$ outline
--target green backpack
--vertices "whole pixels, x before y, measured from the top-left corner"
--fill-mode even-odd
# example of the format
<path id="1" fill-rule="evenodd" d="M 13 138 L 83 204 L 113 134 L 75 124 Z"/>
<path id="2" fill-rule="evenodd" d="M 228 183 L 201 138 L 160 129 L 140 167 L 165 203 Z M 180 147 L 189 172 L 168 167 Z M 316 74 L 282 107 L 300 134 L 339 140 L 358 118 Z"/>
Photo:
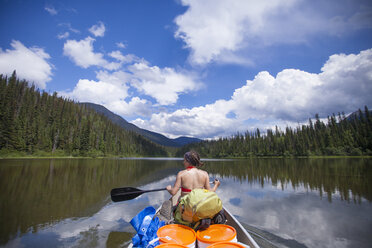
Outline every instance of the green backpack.
<path id="1" fill-rule="evenodd" d="M 222 202 L 216 193 L 205 189 L 194 189 L 188 194 L 181 198 L 174 215 L 175 222 L 182 224 L 187 225 L 192 227 L 202 219 L 211 219 L 218 213 L 222 210 Z"/>

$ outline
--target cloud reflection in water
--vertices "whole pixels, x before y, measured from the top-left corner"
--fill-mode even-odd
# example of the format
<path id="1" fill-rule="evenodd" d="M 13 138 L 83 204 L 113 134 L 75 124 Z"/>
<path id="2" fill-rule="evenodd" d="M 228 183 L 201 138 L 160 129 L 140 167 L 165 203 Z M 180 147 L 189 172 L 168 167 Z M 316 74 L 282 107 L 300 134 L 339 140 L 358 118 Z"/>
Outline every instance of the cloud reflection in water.
<path id="1" fill-rule="evenodd" d="M 371 204 L 364 199 L 361 204 L 355 204 L 342 201 L 340 195 L 336 191 L 333 195 L 332 203 L 326 198 L 319 197 L 319 191 L 315 190 L 310 191 L 303 186 L 298 186 L 294 189 L 288 185 L 273 185 L 268 179 L 263 186 L 259 183 L 238 182 L 232 178 L 223 178 L 218 193 L 226 207 L 244 223 L 266 231 L 289 240 L 295 240 L 299 243 L 309 247 L 365 247 L 370 244 L 369 233 L 372 229 Z M 359 215 L 355 214 L 355 208 L 359 209 L 358 211 Z M 354 239 L 358 236 L 358 240 Z"/>
<path id="2" fill-rule="evenodd" d="M 110 232 L 135 232 L 129 222 L 139 212 L 150 204 L 156 208 L 160 206 L 164 201 L 170 197 L 168 191 L 160 191 L 158 192 L 146 193 L 132 200 L 123 202 L 113 203 L 111 202 L 105 206 L 92 216 L 81 218 L 69 218 L 48 226 L 40 227 L 35 233 L 32 229 L 26 234 L 16 238 L 7 243 L 5 247 L 43 247 L 47 246 L 60 247 L 105 247 Z M 142 189 L 148 189 L 165 188 L 165 186 L 174 182 L 176 176 L 171 176 L 162 180 L 138 187 Z"/>
<path id="3" fill-rule="evenodd" d="M 366 247 L 370 242 L 369 233 L 372 229 L 371 204 L 363 198 L 359 205 L 342 200 L 337 191 L 332 194 L 332 203 L 326 198 L 319 197 L 319 190 L 310 190 L 301 184 L 293 188 L 290 183 L 273 185 L 269 179 L 265 180 L 264 184 L 257 182 L 237 180 L 233 177 L 225 177 L 215 174 L 211 178 L 218 177 L 221 181 L 221 186 L 217 192 L 224 204 L 242 223 L 282 238 L 275 243 L 280 247 L 297 247 L 301 246 L 314 247 Z M 156 208 L 161 205 L 163 201 L 170 197 L 167 191 L 146 193 L 135 199 L 129 201 L 114 203 L 109 203 L 92 216 L 81 218 L 69 218 L 48 226 L 40 227 L 35 234 L 31 231 L 24 235 L 10 241 L 5 247 L 41 247 L 45 244 L 52 245 L 56 247 L 79 247 L 83 246 L 98 247 L 105 247 L 111 232 L 118 232 L 122 234 L 135 232 L 128 222 L 139 212 L 150 204 Z M 169 184 L 173 184 L 175 180 L 175 174 L 159 181 L 140 186 L 139 189 L 150 189 L 163 188 Z M 282 242 L 287 239 L 287 243 Z"/>

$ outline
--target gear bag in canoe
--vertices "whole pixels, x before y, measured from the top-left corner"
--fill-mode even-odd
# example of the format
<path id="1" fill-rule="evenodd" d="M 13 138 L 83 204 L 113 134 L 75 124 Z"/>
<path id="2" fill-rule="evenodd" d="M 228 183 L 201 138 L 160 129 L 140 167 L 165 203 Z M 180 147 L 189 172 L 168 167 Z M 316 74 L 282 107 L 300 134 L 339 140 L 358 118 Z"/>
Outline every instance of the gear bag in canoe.
<path id="1" fill-rule="evenodd" d="M 165 225 L 165 221 L 160 221 L 158 217 L 154 217 L 156 212 L 155 207 L 149 206 L 137 214 L 130 222 L 133 227 L 138 233 L 132 238 L 132 243 L 134 247 L 152 248 L 159 245 L 158 238 L 156 233 L 159 228 Z"/>
<path id="2" fill-rule="evenodd" d="M 212 219 L 216 215 L 222 210 L 222 202 L 216 193 L 205 189 L 194 189 L 188 194 L 181 198 L 179 203 L 175 211 L 174 216 L 175 221 L 181 224 L 187 225 L 194 228 L 197 224 L 199 222 L 204 219 Z"/>

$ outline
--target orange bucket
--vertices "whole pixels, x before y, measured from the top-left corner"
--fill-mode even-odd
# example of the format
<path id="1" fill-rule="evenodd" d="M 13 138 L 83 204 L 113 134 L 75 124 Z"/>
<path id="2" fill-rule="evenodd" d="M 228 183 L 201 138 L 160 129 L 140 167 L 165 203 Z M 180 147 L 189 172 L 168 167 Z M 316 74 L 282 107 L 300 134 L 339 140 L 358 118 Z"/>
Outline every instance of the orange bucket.
<path id="1" fill-rule="evenodd" d="M 210 248 L 246 248 L 247 246 L 237 243 L 233 242 L 217 242 L 219 243 L 215 243 L 207 247 Z"/>
<path id="2" fill-rule="evenodd" d="M 169 244 L 167 243 L 179 244 L 190 248 L 194 248 L 195 247 L 196 235 L 195 231 L 191 228 L 184 225 L 174 224 L 169 224 L 171 225 L 166 225 L 158 229 L 157 234 L 159 238 L 159 243 L 162 244 Z"/>
<path id="3" fill-rule="evenodd" d="M 232 227 L 227 225 L 221 224 L 215 224 L 204 230 L 200 231 L 197 231 L 196 235 L 199 248 L 204 248 L 209 246 L 212 244 L 219 242 L 237 242 L 236 232 L 235 228 Z"/>
<path id="4" fill-rule="evenodd" d="M 156 246 L 158 248 L 187 248 L 187 246 L 179 245 L 181 244 L 171 243 L 166 243 Z"/>

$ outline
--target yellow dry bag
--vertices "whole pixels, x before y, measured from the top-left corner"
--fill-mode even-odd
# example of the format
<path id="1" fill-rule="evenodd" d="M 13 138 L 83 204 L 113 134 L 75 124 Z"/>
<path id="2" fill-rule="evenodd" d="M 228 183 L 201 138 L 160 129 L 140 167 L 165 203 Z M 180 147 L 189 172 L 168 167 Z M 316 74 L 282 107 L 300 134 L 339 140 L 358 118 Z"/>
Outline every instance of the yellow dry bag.
<path id="1" fill-rule="evenodd" d="M 216 193 L 205 189 L 194 189 L 188 194 L 181 198 L 174 215 L 176 222 L 186 225 L 190 225 L 199 221 L 200 220 L 209 218 L 211 219 L 218 213 L 222 210 L 222 202 Z"/>

